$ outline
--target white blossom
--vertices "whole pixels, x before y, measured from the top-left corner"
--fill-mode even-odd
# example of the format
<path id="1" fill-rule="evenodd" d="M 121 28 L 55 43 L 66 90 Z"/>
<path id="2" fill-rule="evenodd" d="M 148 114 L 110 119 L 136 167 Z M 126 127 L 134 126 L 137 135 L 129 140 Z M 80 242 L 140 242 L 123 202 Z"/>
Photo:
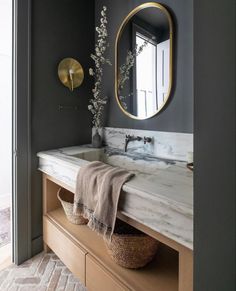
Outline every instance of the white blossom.
<path id="1" fill-rule="evenodd" d="M 94 72 L 92 68 L 89 68 L 89 75 L 93 76 L 94 74 Z"/>

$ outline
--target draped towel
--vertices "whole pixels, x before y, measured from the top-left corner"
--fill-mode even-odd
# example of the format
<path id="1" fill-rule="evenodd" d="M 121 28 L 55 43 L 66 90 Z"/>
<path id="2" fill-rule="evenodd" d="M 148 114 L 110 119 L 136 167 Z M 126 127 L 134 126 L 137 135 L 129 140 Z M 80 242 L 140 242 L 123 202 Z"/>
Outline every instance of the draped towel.
<path id="1" fill-rule="evenodd" d="M 120 168 L 111 166 L 98 161 L 94 161 L 80 168 L 77 178 L 75 195 L 74 200 L 74 212 L 82 215 L 89 220 L 88 227 L 95 231 L 109 241 L 113 233 L 116 219 L 119 197 L 123 184 L 129 180 L 134 174 Z"/>

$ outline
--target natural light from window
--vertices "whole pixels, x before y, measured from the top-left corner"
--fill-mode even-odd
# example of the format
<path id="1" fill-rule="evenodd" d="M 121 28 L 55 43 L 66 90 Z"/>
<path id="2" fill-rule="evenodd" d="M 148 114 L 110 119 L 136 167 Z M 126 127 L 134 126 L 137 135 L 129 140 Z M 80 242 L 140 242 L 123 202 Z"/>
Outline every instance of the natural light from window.
<path id="1" fill-rule="evenodd" d="M 153 114 L 156 110 L 157 106 L 157 101 L 156 103 L 157 98 L 156 94 L 157 90 L 156 85 L 156 45 L 145 38 L 138 32 L 136 35 L 136 44 L 140 47 L 146 39 L 148 41 L 142 52 L 136 58 L 136 72 L 137 104 L 137 114 L 140 118 L 144 118 Z"/>
<path id="2" fill-rule="evenodd" d="M 0 147 L 0 267 L 10 257 L 11 251 L 11 247 L 10 243 L 11 237 L 11 229 L 10 224 L 11 216 L 10 212 L 11 206 L 12 180 L 12 0 L 0 0 L 0 134 L 1 138 Z"/>

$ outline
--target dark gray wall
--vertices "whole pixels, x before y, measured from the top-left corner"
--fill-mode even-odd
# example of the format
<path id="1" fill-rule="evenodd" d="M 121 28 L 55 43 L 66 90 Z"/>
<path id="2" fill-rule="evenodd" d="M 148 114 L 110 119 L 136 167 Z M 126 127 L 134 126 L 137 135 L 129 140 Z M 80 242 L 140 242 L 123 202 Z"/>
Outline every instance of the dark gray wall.
<path id="1" fill-rule="evenodd" d="M 38 1 L 34 0 L 32 4 L 32 133 L 32 239 L 40 238 L 42 234 L 42 220 L 41 175 L 37 170 L 38 160 L 35 154 L 40 151 L 67 146 L 82 144 L 90 142 L 91 115 L 87 109 L 88 101 L 91 94 L 92 79 L 88 75 L 88 71 L 91 53 L 94 49 L 94 0 L 49 0 L 51 1 L 43 0 Z M 71 93 L 68 89 L 61 84 L 57 76 L 57 68 L 59 61 L 66 57 L 74 57 L 81 63 L 85 71 L 85 78 L 84 82 L 80 88 Z M 73 106 L 79 106 L 79 110 L 70 110 L 58 111 L 59 104 Z M 39 244 L 35 243 L 35 248 L 40 248 Z"/>
<path id="2" fill-rule="evenodd" d="M 236 244 L 236 186 L 235 182 L 236 174 L 236 93 L 235 85 L 236 77 L 236 50 L 235 39 L 236 29 L 235 15 L 236 5 L 235 0 L 228 0 L 223 3 L 219 0 L 196 0 L 194 4 L 194 103 L 195 164 L 194 181 L 194 233 L 195 291 L 236 291 L 236 254 L 235 250 Z"/>
<path id="3" fill-rule="evenodd" d="M 156 116 L 145 121 L 139 121 L 131 119 L 122 113 L 117 104 L 115 99 L 114 84 L 115 77 L 114 66 L 106 68 L 104 78 L 106 81 L 104 87 L 104 94 L 110 97 L 110 102 L 108 105 L 105 125 L 113 127 L 119 127 L 177 132 L 193 132 L 193 5 L 192 0 L 188 1 L 165 0 L 161 3 L 166 6 L 173 16 L 174 26 L 174 58 L 175 62 L 174 67 L 174 84 L 171 96 L 171 100 L 166 108 Z M 107 6 L 109 42 L 110 44 L 109 57 L 114 65 L 114 50 L 115 40 L 118 29 L 126 15 L 134 8 L 142 3 L 151 1 L 135 0 L 100 0 L 95 2 L 95 14 L 96 24 L 98 24 L 100 17 L 100 11 L 103 5 Z"/>

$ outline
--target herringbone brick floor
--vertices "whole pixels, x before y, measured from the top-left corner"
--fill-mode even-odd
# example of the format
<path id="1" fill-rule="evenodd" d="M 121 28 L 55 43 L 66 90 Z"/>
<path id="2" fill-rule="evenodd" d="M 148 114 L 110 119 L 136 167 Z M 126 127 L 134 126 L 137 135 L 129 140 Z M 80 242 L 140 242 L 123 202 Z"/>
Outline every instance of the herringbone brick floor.
<path id="1" fill-rule="evenodd" d="M 55 291 L 86 291 L 86 289 L 73 275 L 65 266 L 54 253 L 42 253 L 38 255 L 19 266 L 12 265 L 4 270 L 0 271 L 0 290 L 3 291 Z"/>

